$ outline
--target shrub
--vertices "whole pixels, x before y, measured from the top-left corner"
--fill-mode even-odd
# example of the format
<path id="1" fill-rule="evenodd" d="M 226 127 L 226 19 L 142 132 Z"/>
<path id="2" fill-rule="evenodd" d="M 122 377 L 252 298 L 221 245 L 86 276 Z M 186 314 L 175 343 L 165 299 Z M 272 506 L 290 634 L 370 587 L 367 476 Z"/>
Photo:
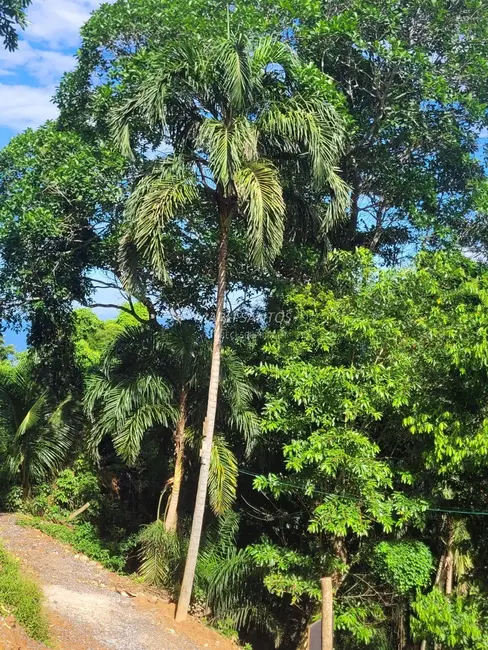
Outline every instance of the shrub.
<path id="1" fill-rule="evenodd" d="M 398 594 L 405 594 L 415 589 L 424 587 L 429 583 L 433 569 L 433 558 L 430 549 L 420 541 L 390 542 L 385 541 L 378 544 L 375 548 L 373 554 L 372 564 L 380 578 L 392 586 Z"/>
<path id="2" fill-rule="evenodd" d="M 84 459 L 81 458 L 75 461 L 73 468 L 62 470 L 54 482 L 41 484 L 35 489 L 34 496 L 22 506 L 22 511 L 34 516 L 59 521 L 65 520 L 69 514 L 89 501 L 90 507 L 87 515 L 92 516 L 98 513 L 102 497 L 97 476 L 92 472 Z"/>
<path id="3" fill-rule="evenodd" d="M 118 553 L 118 549 L 109 547 L 103 544 L 99 537 L 95 526 L 88 522 L 83 522 L 72 526 L 68 526 L 63 524 L 45 521 L 35 517 L 18 520 L 18 524 L 24 526 L 35 528 L 60 541 L 71 545 L 75 549 L 101 564 L 111 571 L 123 571 L 126 563 L 126 558 Z M 128 545 L 126 540 L 125 546 Z"/>

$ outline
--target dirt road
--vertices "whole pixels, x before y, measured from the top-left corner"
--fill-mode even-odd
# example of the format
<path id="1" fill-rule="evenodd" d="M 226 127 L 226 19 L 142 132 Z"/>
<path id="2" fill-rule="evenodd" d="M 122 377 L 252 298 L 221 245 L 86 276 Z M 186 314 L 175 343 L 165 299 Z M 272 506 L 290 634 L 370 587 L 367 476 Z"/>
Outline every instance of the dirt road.
<path id="1" fill-rule="evenodd" d="M 39 531 L 16 525 L 16 515 L 0 514 L 0 538 L 8 550 L 21 560 L 24 568 L 34 574 L 46 597 L 46 609 L 50 621 L 53 644 L 56 650 L 199 650 L 204 649 L 235 650 L 236 646 L 223 637 L 194 620 L 179 624 L 173 621 L 173 605 L 154 598 L 143 592 L 141 587 L 124 578 L 111 573 L 99 565 Z M 0 650 L 37 650 L 45 647 L 27 640 L 20 630 L 2 626 L 0 630 Z M 136 597 L 129 596 L 126 592 L 135 593 Z"/>

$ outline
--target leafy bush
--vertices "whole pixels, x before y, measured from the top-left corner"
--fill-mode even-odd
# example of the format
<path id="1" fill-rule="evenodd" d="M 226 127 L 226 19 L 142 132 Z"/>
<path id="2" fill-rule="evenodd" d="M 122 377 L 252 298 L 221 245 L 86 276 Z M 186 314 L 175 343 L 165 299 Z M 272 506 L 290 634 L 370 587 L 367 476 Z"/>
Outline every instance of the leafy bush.
<path id="1" fill-rule="evenodd" d="M 11 486 L 2 493 L 0 500 L 1 505 L 3 510 L 7 512 L 16 512 L 20 510 L 23 504 L 22 497 L 22 488 L 19 486 Z"/>
<path id="2" fill-rule="evenodd" d="M 31 637 L 39 641 L 45 642 L 49 640 L 48 623 L 42 612 L 42 597 L 40 589 L 33 581 L 22 574 L 18 563 L 0 544 L 0 604 L 14 615 L 18 622 Z"/>
<path id="3" fill-rule="evenodd" d="M 435 587 L 430 593 L 423 595 L 418 595 L 412 606 L 415 615 L 411 617 L 411 629 L 414 640 L 421 640 L 425 639 L 433 644 L 441 644 L 443 648 L 450 648 L 458 650 L 470 649 L 481 650 L 486 650 L 488 646 L 487 630 L 480 625 L 482 617 L 475 601 L 471 599 L 460 597 L 448 598 Z"/>
<path id="4" fill-rule="evenodd" d="M 60 541 L 71 545 L 77 550 L 92 559 L 98 562 L 108 569 L 114 571 L 123 571 L 126 563 L 126 557 L 118 552 L 120 549 L 107 547 L 100 539 L 94 525 L 88 522 L 80 523 L 72 526 L 46 521 L 33 517 L 34 518 L 21 519 L 17 522 L 21 525 L 35 528 Z"/>
<path id="5" fill-rule="evenodd" d="M 378 543 L 373 552 L 372 565 L 382 580 L 390 584 L 398 594 L 405 594 L 417 588 L 421 588 L 429 584 L 433 568 L 433 558 L 430 549 L 424 544 L 418 541 L 396 542 L 384 542 Z"/>
<path id="6" fill-rule="evenodd" d="M 219 631 L 222 635 L 228 638 L 232 641 L 237 644 L 239 641 L 239 634 L 235 627 L 235 623 L 232 617 L 229 616 L 221 619 L 217 619 L 214 624 L 215 629 Z"/>
<path id="7" fill-rule="evenodd" d="M 75 463 L 73 469 L 66 469 L 59 474 L 53 486 L 52 499 L 54 504 L 61 506 L 70 511 L 76 510 L 88 501 L 92 504 L 92 508 L 101 500 L 101 494 L 98 479 L 96 475 L 92 472 L 83 459 L 78 459 Z"/>
<path id="8" fill-rule="evenodd" d="M 54 483 L 43 483 L 35 489 L 34 496 L 23 505 L 22 511 L 37 517 L 61 521 L 65 520 L 69 514 L 86 503 L 90 501 L 90 508 L 87 512 L 91 517 L 99 511 L 102 497 L 97 476 L 91 470 L 84 459 L 81 458 L 75 461 L 72 469 L 66 469 L 59 473 Z"/>

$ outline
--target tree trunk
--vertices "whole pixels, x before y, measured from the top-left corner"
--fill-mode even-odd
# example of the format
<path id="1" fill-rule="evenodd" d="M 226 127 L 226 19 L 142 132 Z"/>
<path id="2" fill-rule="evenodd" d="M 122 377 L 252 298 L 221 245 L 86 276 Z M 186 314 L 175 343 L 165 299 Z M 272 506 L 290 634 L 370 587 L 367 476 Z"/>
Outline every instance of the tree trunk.
<path id="1" fill-rule="evenodd" d="M 221 210 L 221 230 L 219 250 L 217 294 L 215 324 L 213 338 L 213 347 L 207 407 L 207 412 L 204 425 L 200 472 L 193 519 L 186 564 L 176 614 L 176 621 L 182 621 L 186 619 L 191 596 L 202 530 L 206 501 L 212 446 L 216 415 L 220 373 L 221 347 L 224 311 L 224 303 L 226 287 L 226 272 L 228 245 L 228 234 L 230 223 L 230 214 L 228 210 Z"/>
<path id="2" fill-rule="evenodd" d="M 22 497 L 24 501 L 28 499 L 30 495 L 30 486 L 28 474 L 27 469 L 27 464 L 25 459 L 23 459 L 21 467 Z"/>
<path id="3" fill-rule="evenodd" d="M 322 641 L 321 646 L 321 650 L 333 650 L 333 602 L 332 579 L 331 577 L 323 577 L 321 580 L 322 604 L 322 614 L 321 637 Z"/>
<path id="4" fill-rule="evenodd" d="M 165 527 L 167 531 L 176 532 L 178 517 L 178 506 L 182 480 L 183 476 L 183 470 L 185 443 L 186 411 L 187 394 L 185 388 L 180 391 L 179 408 L 179 414 L 174 436 L 175 450 L 175 464 L 172 489 L 165 521 Z"/>
<path id="5" fill-rule="evenodd" d="M 445 592 L 448 597 L 452 594 L 453 586 L 453 575 L 454 571 L 453 562 L 453 554 L 451 548 L 448 552 L 446 560 L 446 577 Z"/>
<path id="6" fill-rule="evenodd" d="M 454 534 L 454 524 L 451 518 L 448 521 L 448 537 L 446 553 L 446 560 L 445 565 L 446 577 L 445 592 L 447 596 L 451 595 L 453 590 L 454 570 L 454 556 L 453 552 Z"/>
<path id="7" fill-rule="evenodd" d="M 336 536 L 332 541 L 332 547 L 335 558 L 341 561 L 346 568 L 348 564 L 348 554 L 344 538 Z M 333 572 L 332 576 L 333 586 L 337 593 L 347 575 L 347 570 L 342 570 L 338 568 Z"/>
<path id="8" fill-rule="evenodd" d="M 443 574 L 446 560 L 446 556 L 443 554 L 440 559 L 434 585 L 436 586 L 440 586 L 442 579 Z"/>

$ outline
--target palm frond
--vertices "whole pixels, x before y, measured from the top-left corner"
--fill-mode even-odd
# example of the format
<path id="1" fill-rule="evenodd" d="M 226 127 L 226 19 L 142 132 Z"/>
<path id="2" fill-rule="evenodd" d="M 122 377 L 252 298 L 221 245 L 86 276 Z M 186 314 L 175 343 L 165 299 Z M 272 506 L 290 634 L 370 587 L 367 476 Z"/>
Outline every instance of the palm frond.
<path id="1" fill-rule="evenodd" d="M 178 579 L 179 567 L 181 561 L 182 551 L 179 539 L 174 533 L 167 531 L 162 520 L 158 520 L 143 528 L 137 539 L 141 545 L 139 556 L 141 563 L 139 569 L 139 573 L 145 583 L 161 587 L 173 589 Z"/>
<path id="2" fill-rule="evenodd" d="M 167 81 L 166 76 L 160 69 L 150 71 L 137 89 L 135 95 L 116 108 L 109 117 L 109 127 L 116 146 L 126 158 L 135 159 L 131 146 L 130 127 L 131 120 L 136 117 L 140 117 L 151 126 L 158 124 L 164 129 L 166 122 L 166 108 L 165 104 L 167 89 Z"/>
<path id="3" fill-rule="evenodd" d="M 306 155 L 310 162 L 315 181 L 319 186 L 326 181 L 332 169 L 334 169 L 343 150 L 345 139 L 345 123 L 335 108 L 318 98 L 305 100 L 299 97 L 295 97 L 283 102 L 275 103 L 263 112 L 259 119 L 258 126 L 280 149 L 298 155 Z"/>
<path id="4" fill-rule="evenodd" d="M 281 185 L 277 169 L 270 162 L 264 161 L 249 162 L 237 172 L 234 179 L 240 205 L 247 219 L 247 233 L 252 258 L 257 265 L 264 265 L 267 260 L 271 260 L 278 254 L 283 241 L 285 206 Z"/>
<path id="5" fill-rule="evenodd" d="M 215 617 L 231 619 L 237 629 L 247 631 L 254 628 L 270 635 L 278 647 L 282 637 L 282 626 L 268 605 L 269 595 L 264 585 L 264 571 L 255 565 L 248 548 L 238 549 L 233 545 L 229 545 L 224 548 L 216 546 L 205 549 L 205 543 L 197 568 L 197 579 L 204 580 L 208 603 Z"/>
<path id="6" fill-rule="evenodd" d="M 225 426 L 235 430 L 244 436 L 246 447 L 246 452 L 249 456 L 257 441 L 260 433 L 259 419 L 252 403 L 254 398 L 259 393 L 252 383 L 243 362 L 231 348 L 225 347 L 222 350 L 221 377 L 222 413 Z"/>
<path id="7" fill-rule="evenodd" d="M 140 451 L 141 442 L 145 433 L 156 426 L 168 427 L 174 423 L 177 415 L 176 409 L 171 403 L 172 391 L 162 377 L 149 373 L 131 377 L 123 382 L 114 381 L 104 376 L 94 375 L 87 383 L 85 408 L 93 423 L 89 438 L 89 447 L 93 455 L 97 456 L 97 447 L 105 436 L 112 436 L 116 453 L 131 465 L 135 461 Z"/>
<path id="8" fill-rule="evenodd" d="M 15 435 L 15 439 L 21 440 L 29 430 L 35 427 L 39 422 L 43 415 L 46 404 L 46 392 L 43 392 L 30 407 L 28 411 L 25 414 L 19 425 Z"/>
<path id="9" fill-rule="evenodd" d="M 33 378 L 33 358 L 27 357 L 11 372 L 1 378 L 0 401 L 0 420 L 6 436 L 5 465 L 14 478 L 22 468 L 22 484 L 26 489 L 35 481 L 46 480 L 62 467 L 72 447 L 77 429 L 74 419 L 68 411 L 69 398 L 54 407 L 49 401 L 47 392 L 37 385 Z"/>
<path id="10" fill-rule="evenodd" d="M 294 69 L 298 66 L 299 60 L 296 54 L 288 44 L 277 40 L 270 36 L 267 36 L 260 39 L 254 47 L 251 62 L 251 67 L 253 75 L 253 80 L 255 83 L 260 81 L 262 77 L 269 73 L 270 67 L 274 72 L 279 66 L 287 73 L 293 73 Z"/>
<path id="11" fill-rule="evenodd" d="M 237 459 L 222 436 L 216 435 L 213 440 L 208 487 L 210 505 L 213 511 L 217 515 L 221 515 L 230 509 L 235 501 L 238 475 Z"/>
<path id="12" fill-rule="evenodd" d="M 112 436 L 114 447 L 118 455 L 126 462 L 130 465 L 135 462 L 140 452 L 142 439 L 145 433 L 151 429 L 159 425 L 167 427 L 173 422 L 177 414 L 175 409 L 170 405 L 162 405 L 144 404 L 129 416 L 122 427 L 114 432 Z"/>
<path id="13" fill-rule="evenodd" d="M 29 465 L 28 470 L 30 481 L 41 481 L 50 478 L 53 474 L 61 469 L 72 447 L 75 437 L 75 430 L 66 423 L 55 428 L 47 428 L 43 429 L 34 437 L 29 441 L 27 455 L 29 458 Z"/>
<path id="14" fill-rule="evenodd" d="M 231 104 L 234 109 L 239 110 L 248 102 L 251 89 L 251 68 L 248 43 L 244 37 L 239 36 L 221 40 L 216 45 L 216 59 L 222 78 L 223 89 Z"/>
<path id="15" fill-rule="evenodd" d="M 134 296 L 143 292 L 143 285 L 139 273 L 141 259 L 136 245 L 132 236 L 132 229 L 130 229 L 120 238 L 118 253 L 118 261 L 120 272 L 121 281 L 126 290 Z M 163 265 L 164 263 L 164 248 L 163 250 Z"/>
<path id="16" fill-rule="evenodd" d="M 141 179 L 127 202 L 126 215 L 128 222 L 128 231 L 121 244 L 119 251 L 119 260 L 124 283 L 130 288 L 138 284 L 135 274 L 134 254 L 135 250 L 140 258 L 145 261 L 160 280 L 167 281 L 168 276 L 165 264 L 164 239 L 163 235 L 165 227 L 170 220 L 174 218 L 198 198 L 198 191 L 194 175 L 181 159 L 173 156 L 154 166 L 152 172 Z M 133 249 L 129 249 L 132 243 Z"/>
<path id="17" fill-rule="evenodd" d="M 322 234 L 326 235 L 331 230 L 338 226 L 345 219 L 350 203 L 350 188 L 338 173 L 338 169 L 332 169 L 327 176 L 327 182 L 330 188 L 332 196 L 326 207 L 325 213 L 320 224 L 322 230 Z"/>
<path id="18" fill-rule="evenodd" d="M 257 133 L 253 124 L 243 117 L 236 117 L 230 125 L 220 120 L 208 118 L 203 121 L 200 127 L 197 142 L 197 146 L 205 151 L 209 158 L 209 165 L 215 180 L 225 187 L 234 176 L 244 161 L 250 161 L 255 159 L 257 155 Z"/>

